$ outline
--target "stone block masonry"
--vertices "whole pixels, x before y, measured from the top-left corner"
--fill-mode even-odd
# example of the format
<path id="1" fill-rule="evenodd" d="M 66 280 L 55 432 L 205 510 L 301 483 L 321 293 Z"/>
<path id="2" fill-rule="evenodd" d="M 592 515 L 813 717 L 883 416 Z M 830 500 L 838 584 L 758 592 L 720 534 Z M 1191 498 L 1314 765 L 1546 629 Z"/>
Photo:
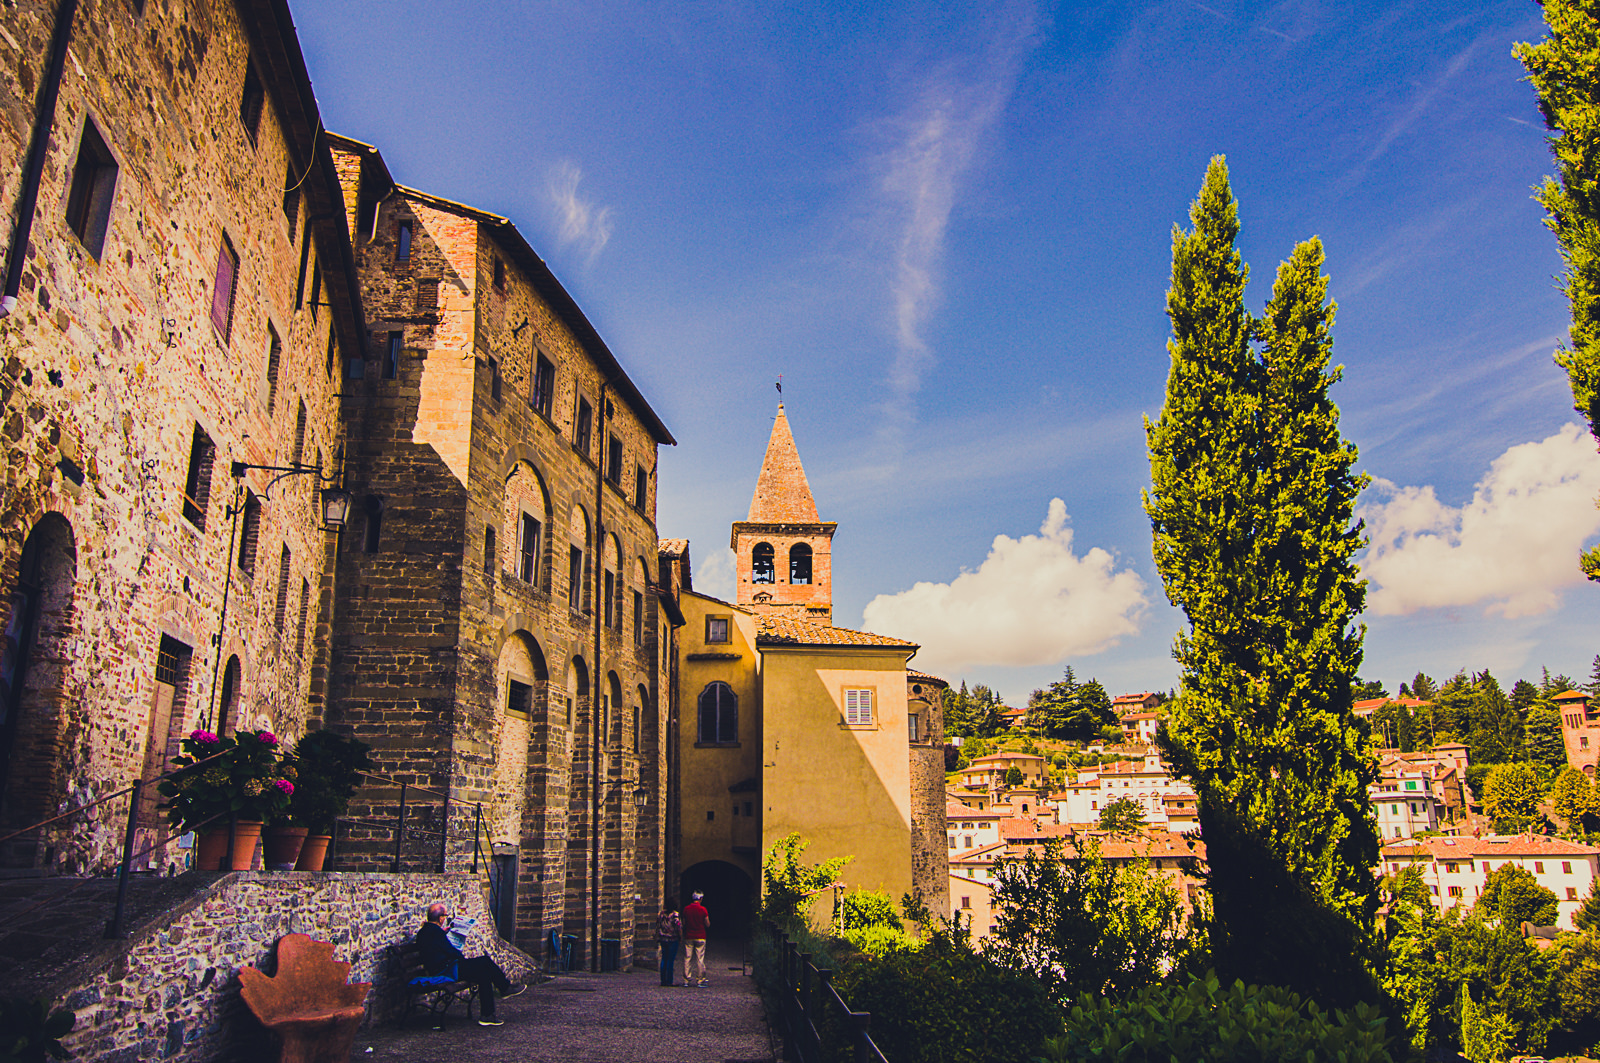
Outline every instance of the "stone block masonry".
<path id="1" fill-rule="evenodd" d="M 537 967 L 529 956 L 495 936 L 481 881 L 470 875 L 256 873 L 230 873 L 176 909 L 134 931 L 122 949 L 72 973 L 54 989 L 54 998 L 77 1013 L 77 1025 L 63 1043 L 77 1063 L 120 1063 L 156 1058 L 184 1063 L 225 1059 L 245 1063 L 277 1059 L 273 1036 L 259 1025 L 239 997 L 238 969 L 249 965 L 273 973 L 276 941 L 288 933 L 304 933 L 336 945 L 335 958 L 353 963 L 351 981 L 372 981 L 367 1023 L 397 1020 L 404 1005 L 403 988 L 390 946 L 411 939 L 433 901 L 445 902 L 458 917 L 477 919 L 465 954 L 492 956 L 514 982 L 527 979 Z"/>

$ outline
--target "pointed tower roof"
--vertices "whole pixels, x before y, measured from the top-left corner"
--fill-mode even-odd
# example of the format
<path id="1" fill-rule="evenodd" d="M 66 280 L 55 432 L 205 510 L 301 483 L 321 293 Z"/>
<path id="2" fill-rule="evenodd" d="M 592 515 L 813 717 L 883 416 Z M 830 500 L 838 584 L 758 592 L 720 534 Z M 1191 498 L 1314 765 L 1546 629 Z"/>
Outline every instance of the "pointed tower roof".
<path id="1" fill-rule="evenodd" d="M 749 512 L 748 522 L 770 524 L 817 524 L 820 519 L 783 407 L 780 402 Z"/>

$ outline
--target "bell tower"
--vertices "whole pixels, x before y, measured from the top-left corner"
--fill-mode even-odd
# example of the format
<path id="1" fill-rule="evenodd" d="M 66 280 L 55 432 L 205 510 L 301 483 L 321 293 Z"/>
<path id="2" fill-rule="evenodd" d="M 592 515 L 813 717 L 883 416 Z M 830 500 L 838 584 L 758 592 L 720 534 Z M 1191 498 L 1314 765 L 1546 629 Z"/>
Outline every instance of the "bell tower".
<path id="1" fill-rule="evenodd" d="M 733 523 L 730 544 L 736 555 L 737 604 L 758 613 L 772 613 L 791 619 L 831 626 L 831 541 L 837 524 L 820 520 L 783 407 L 780 402 L 746 522 Z"/>

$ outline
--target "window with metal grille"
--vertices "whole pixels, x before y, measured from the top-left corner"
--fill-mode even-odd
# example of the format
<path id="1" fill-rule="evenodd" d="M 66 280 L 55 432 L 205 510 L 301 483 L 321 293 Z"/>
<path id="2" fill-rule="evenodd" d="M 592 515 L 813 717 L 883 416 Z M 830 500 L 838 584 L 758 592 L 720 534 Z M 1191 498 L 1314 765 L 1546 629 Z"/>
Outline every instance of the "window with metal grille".
<path id="1" fill-rule="evenodd" d="M 266 373 L 268 389 L 267 408 L 269 415 L 274 409 L 276 393 L 278 388 L 278 379 L 282 348 L 280 340 L 273 326 L 269 324 L 268 329 L 269 346 Z"/>
<path id="2" fill-rule="evenodd" d="M 526 716 L 531 714 L 533 689 L 530 685 L 508 678 L 507 685 L 507 712 Z"/>
<path id="3" fill-rule="evenodd" d="M 238 568 L 248 577 L 253 577 L 257 553 L 261 519 L 261 502 L 254 494 L 246 491 L 241 512 L 241 526 L 237 560 Z"/>
<path id="4" fill-rule="evenodd" d="M 541 523 L 530 514 L 522 513 L 520 524 L 519 560 L 518 573 L 520 579 L 531 584 L 537 584 L 537 568 L 541 531 Z"/>
<path id="5" fill-rule="evenodd" d="M 211 308 L 211 320 L 225 344 L 231 340 L 231 326 L 233 318 L 239 259 L 225 235 L 221 242 L 215 276 Z"/>
<path id="6" fill-rule="evenodd" d="M 190 459 L 183 496 L 183 516 L 199 530 L 204 530 L 210 495 L 212 469 L 215 458 L 215 446 L 207 433 L 197 423 L 193 430 Z"/>
<path id="7" fill-rule="evenodd" d="M 155 678 L 157 682 L 177 687 L 184 685 L 188 666 L 192 651 L 190 647 L 178 640 L 167 635 L 162 635 L 158 647 Z"/>
<path id="8" fill-rule="evenodd" d="M 298 402 L 294 444 L 292 453 L 291 464 L 298 465 L 303 462 L 307 419 L 307 412 L 304 401 Z"/>
<path id="9" fill-rule="evenodd" d="M 403 340 L 403 331 L 390 331 L 388 335 L 381 375 L 383 379 L 397 379 Z"/>
<path id="10" fill-rule="evenodd" d="M 247 62 L 243 89 L 241 95 L 239 115 L 242 123 L 252 144 L 256 142 L 265 99 L 262 83 L 252 63 Z"/>
<path id="11" fill-rule="evenodd" d="M 304 656 L 305 641 L 306 637 L 310 602 L 310 586 L 308 580 L 302 579 L 299 604 L 296 649 L 297 655 Z"/>
<path id="12" fill-rule="evenodd" d="M 493 575 L 496 563 L 496 534 L 493 526 L 486 526 L 485 531 L 482 570 L 487 575 Z"/>
<path id="13" fill-rule="evenodd" d="M 290 548 L 285 544 L 282 548 L 278 578 L 275 608 L 275 632 L 280 635 L 283 633 L 287 610 L 290 580 L 291 554 Z"/>
<path id="14" fill-rule="evenodd" d="M 591 433 L 593 413 L 592 408 L 586 399 L 579 398 L 577 408 L 574 430 L 574 446 L 583 455 L 588 456 L 590 452 Z"/>
<path id="15" fill-rule="evenodd" d="M 623 452 L 621 440 L 614 435 L 609 435 L 608 440 L 608 448 L 606 477 L 612 484 L 620 487 L 623 464 Z"/>
<path id="16" fill-rule="evenodd" d="M 582 602 L 582 591 L 584 560 L 584 551 L 579 547 L 575 545 L 570 547 L 569 556 L 569 605 L 574 610 L 580 610 Z"/>
<path id="17" fill-rule="evenodd" d="M 738 723 L 737 696 L 729 685 L 720 681 L 709 683 L 698 698 L 698 742 L 705 744 L 733 743 L 738 741 Z"/>
<path id="18" fill-rule="evenodd" d="M 536 369 L 533 377 L 530 401 L 536 411 L 547 418 L 551 415 L 555 376 L 555 369 L 552 363 L 542 355 L 538 355 Z"/>
<path id="19" fill-rule="evenodd" d="M 869 725 L 873 723 L 873 691 L 869 689 L 845 689 L 843 693 L 845 706 L 845 722 L 851 726 Z"/>
<path id="20" fill-rule="evenodd" d="M 98 260 L 102 252 L 114 196 L 118 167 L 114 158 L 92 121 L 85 121 L 66 205 L 66 223 L 89 253 Z"/>

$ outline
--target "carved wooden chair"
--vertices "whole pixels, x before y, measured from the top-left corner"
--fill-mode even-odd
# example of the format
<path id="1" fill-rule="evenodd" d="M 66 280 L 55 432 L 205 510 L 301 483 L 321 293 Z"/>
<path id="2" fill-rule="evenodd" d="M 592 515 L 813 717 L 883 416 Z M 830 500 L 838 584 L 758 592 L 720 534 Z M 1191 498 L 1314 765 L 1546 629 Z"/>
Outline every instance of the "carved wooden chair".
<path id="1" fill-rule="evenodd" d="M 251 966 L 240 970 L 241 996 L 260 1021 L 283 1039 L 280 1063 L 346 1063 L 349 1059 L 356 1033 L 365 1013 L 364 1003 L 372 983 L 347 983 L 351 964 L 332 959 L 334 944 L 314 940 L 305 934 L 289 934 L 277 943 L 277 975 L 269 977 Z"/>

